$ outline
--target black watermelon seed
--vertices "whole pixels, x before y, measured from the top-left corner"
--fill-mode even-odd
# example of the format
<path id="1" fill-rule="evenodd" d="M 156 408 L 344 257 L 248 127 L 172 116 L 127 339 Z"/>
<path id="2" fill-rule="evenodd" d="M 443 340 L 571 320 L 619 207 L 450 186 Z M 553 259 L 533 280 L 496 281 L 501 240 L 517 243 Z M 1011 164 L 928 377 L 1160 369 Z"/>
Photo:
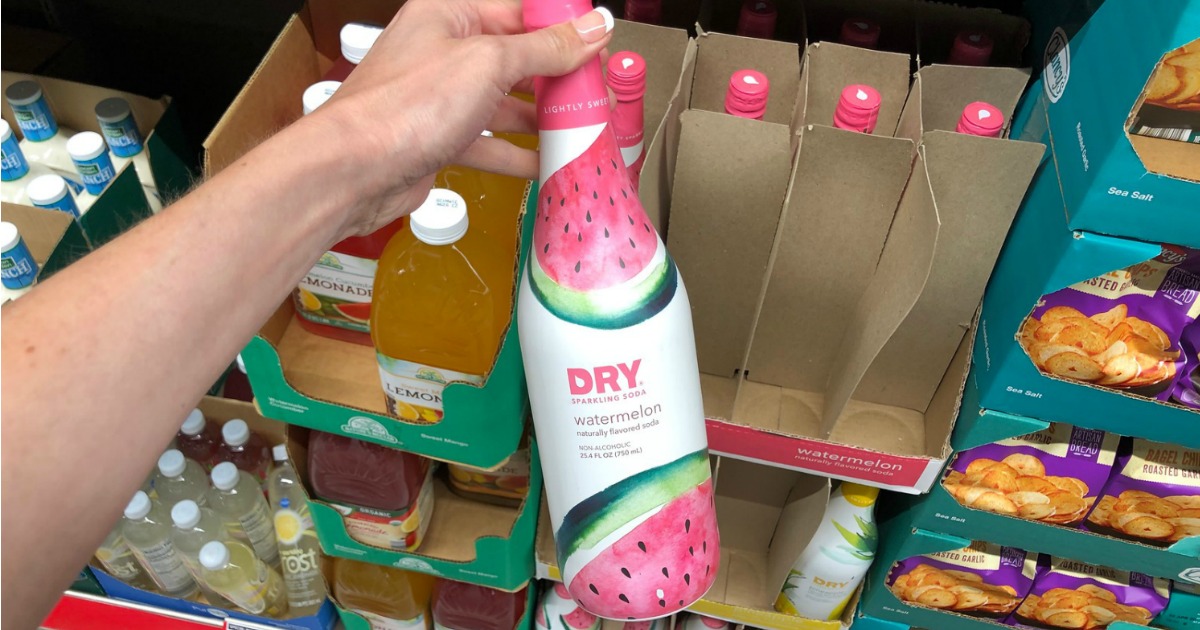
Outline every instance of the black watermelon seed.
<path id="1" fill-rule="evenodd" d="M 548 222 L 550 218 L 550 217 L 549 213 L 546 213 L 545 216 L 544 221 Z"/>
<path id="2" fill-rule="evenodd" d="M 576 266 L 575 264 L 574 270 L 577 274 L 580 270 L 581 266 L 581 262 L 577 260 Z"/>
<path id="3" fill-rule="evenodd" d="M 564 233 L 568 233 L 569 231 L 569 222 L 565 224 L 564 225 Z"/>
<path id="4" fill-rule="evenodd" d="M 614 169 L 614 170 L 618 169 L 618 166 L 616 162 L 611 158 L 610 157 L 610 162 L 611 162 Z"/>
<path id="5" fill-rule="evenodd" d="M 626 618 L 629 620 L 633 620 L 636 618 L 632 616 L 630 616 Z"/>
<path id="6" fill-rule="evenodd" d="M 574 183 L 574 188 L 575 192 L 579 192 L 579 186 L 577 182 Z"/>
<path id="7" fill-rule="evenodd" d="M 594 199 L 598 199 L 598 193 L 597 191 L 593 191 L 593 197 Z"/>
<path id="8" fill-rule="evenodd" d="M 647 233 L 649 233 L 651 232 L 651 228 L 645 223 L 643 223 L 643 225 Z"/>
<path id="9" fill-rule="evenodd" d="M 690 556 L 694 556 L 694 547 L 690 546 L 689 547 L 689 554 Z"/>
<path id="10" fill-rule="evenodd" d="M 706 571 L 705 576 L 709 575 L 711 567 L 711 565 L 706 565 Z"/>
<path id="11" fill-rule="evenodd" d="M 702 543 L 702 549 L 704 553 L 707 553 L 707 543 L 708 542 L 704 541 Z"/>
<path id="12" fill-rule="evenodd" d="M 621 568 L 621 572 L 628 578 L 631 578 L 631 575 L 627 568 L 622 567 L 624 568 Z"/>
<path id="13" fill-rule="evenodd" d="M 630 225 L 634 225 L 635 223 L 631 215 L 627 215 L 627 217 L 630 223 Z"/>
<path id="14" fill-rule="evenodd" d="M 667 567 L 663 567 L 661 570 L 665 577 L 669 578 L 668 569 Z"/>
<path id="15" fill-rule="evenodd" d="M 565 205 L 565 198 L 561 198 L 560 201 L 560 207 L 566 206 Z"/>
<path id="16" fill-rule="evenodd" d="M 682 606 L 684 605 L 684 600 L 679 600 L 679 605 Z"/>
<path id="17" fill-rule="evenodd" d="M 547 202 L 545 203 L 550 204 L 552 201 L 552 197 L 548 195 L 547 198 Z"/>
<path id="18" fill-rule="evenodd" d="M 591 222 L 592 220 L 590 213 L 590 210 L 586 212 L 585 218 L 587 222 Z"/>
<path id="19" fill-rule="evenodd" d="M 594 584 L 589 584 L 589 588 L 593 593 L 598 595 L 599 593 L 598 589 L 597 588 Z"/>
<path id="20" fill-rule="evenodd" d="M 544 245 L 543 251 L 544 253 L 548 253 L 549 244 L 548 243 Z"/>
<path id="21" fill-rule="evenodd" d="M 665 600 L 660 599 L 659 601 L 660 607 L 664 607 L 664 609 L 666 604 Z"/>
<path id="22" fill-rule="evenodd" d="M 685 573 L 683 577 L 686 584 L 690 585 L 690 574 Z"/>
<path id="23" fill-rule="evenodd" d="M 605 238 L 609 238 L 610 236 L 610 234 L 606 227 L 605 229 L 604 227 L 604 234 Z"/>
<path id="24" fill-rule="evenodd" d="M 628 196 L 625 189 L 623 188 L 622 187 L 621 192 L 624 198 L 628 199 Z"/>
<path id="25" fill-rule="evenodd" d="M 644 542 L 640 541 L 638 542 L 638 546 L 642 552 L 647 552 L 647 548 Z"/>
<path id="26" fill-rule="evenodd" d="M 619 594 L 619 599 L 626 603 L 629 603 L 630 601 L 625 594 L 621 593 L 623 594 Z"/>
<path id="27" fill-rule="evenodd" d="M 577 241 L 580 242 L 582 242 L 582 235 L 581 231 L 578 235 Z"/>
<path id="28" fill-rule="evenodd" d="M 596 168 L 598 177 L 599 176 L 602 176 L 602 172 L 600 166 L 597 166 Z"/>
<path id="29" fill-rule="evenodd" d="M 685 533 L 690 531 L 690 519 L 685 519 Z"/>
<path id="30" fill-rule="evenodd" d="M 629 242 L 631 246 L 631 248 L 636 248 L 636 245 L 632 238 L 629 238 Z"/>
<path id="31" fill-rule="evenodd" d="M 621 257 L 619 257 L 619 264 L 621 268 L 625 268 L 626 265 Z"/>
<path id="32" fill-rule="evenodd" d="M 611 206 L 615 206 L 615 201 L 613 197 L 611 196 L 609 197 L 610 205 Z"/>

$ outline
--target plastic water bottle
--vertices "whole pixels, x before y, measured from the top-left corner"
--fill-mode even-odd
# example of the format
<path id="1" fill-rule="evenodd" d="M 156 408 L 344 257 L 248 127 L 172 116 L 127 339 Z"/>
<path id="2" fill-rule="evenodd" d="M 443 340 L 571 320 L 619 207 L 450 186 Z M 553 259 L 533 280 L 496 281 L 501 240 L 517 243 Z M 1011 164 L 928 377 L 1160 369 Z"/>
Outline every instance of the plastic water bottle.
<path id="1" fill-rule="evenodd" d="M 280 617 L 288 611 L 288 607 L 284 585 L 279 573 L 264 564 L 248 546 L 236 541 L 212 541 L 202 546 L 199 556 L 204 581 L 236 605 L 251 614 L 275 617 Z"/>
<path id="2" fill-rule="evenodd" d="M 153 504 L 145 492 L 138 491 L 125 509 L 122 533 L 130 549 L 143 568 L 156 583 L 160 591 L 173 597 L 188 598 L 196 594 L 197 585 L 172 541 L 169 518 L 161 506 Z"/>
<path id="3" fill-rule="evenodd" d="M 199 409 L 193 409 L 183 423 L 176 437 L 177 448 L 187 457 L 199 463 L 208 471 L 220 460 L 216 460 L 220 441 L 219 430 L 216 424 L 208 421 Z"/>
<path id="4" fill-rule="evenodd" d="M 248 541 L 259 558 L 271 565 L 278 565 L 278 550 L 270 511 L 260 486 L 256 480 L 228 461 L 213 467 L 211 477 L 213 485 L 208 494 L 209 505 L 221 516 L 234 539 Z"/>
<path id="5" fill-rule="evenodd" d="M 286 445 L 278 445 L 273 448 L 275 467 L 269 477 L 268 488 L 271 506 L 274 511 L 274 525 L 289 606 L 294 609 L 319 607 L 327 597 L 327 588 L 321 571 L 320 548 L 307 503 L 307 497 L 298 475 L 289 460 Z"/>
<path id="6" fill-rule="evenodd" d="M 250 474 L 260 483 L 265 482 L 270 465 L 270 449 L 266 441 L 259 435 L 251 430 L 243 419 L 231 419 L 221 427 L 222 443 L 218 448 L 217 461 L 233 463 L 238 468 Z"/>
<path id="7" fill-rule="evenodd" d="M 25 189 L 31 203 L 36 207 L 65 212 L 78 219 L 82 213 L 65 179 L 57 174 L 46 174 L 33 179 Z"/>
<path id="8" fill-rule="evenodd" d="M 110 532 L 96 552 L 95 556 L 110 575 L 133 587 L 153 592 L 157 592 L 158 588 L 154 581 L 145 571 L 129 547 L 122 533 L 123 520 Z"/>
<path id="9" fill-rule="evenodd" d="M 23 240 L 16 225 L 8 222 L 0 222 L 0 279 L 2 280 L 4 301 L 16 299 L 31 289 L 37 277 L 38 265 Z"/>
<path id="10" fill-rule="evenodd" d="M 46 166 L 62 174 L 74 173 L 74 167 L 66 148 L 67 141 L 75 132 L 59 125 L 40 85 L 31 79 L 12 83 L 5 91 L 5 95 L 24 138 L 19 144 L 27 160 Z"/>
<path id="11" fill-rule="evenodd" d="M 170 513 L 174 526 L 171 534 L 173 543 L 176 547 L 189 571 L 210 603 L 222 607 L 228 607 L 233 604 L 209 586 L 204 580 L 202 568 L 199 562 L 199 553 L 204 544 L 214 541 L 231 541 L 232 539 L 220 518 L 212 510 L 202 507 L 192 500 L 183 500 L 174 504 Z"/>
<path id="12" fill-rule="evenodd" d="M 31 205 L 25 189 L 31 181 L 40 176 L 54 173 L 50 168 L 27 160 L 8 122 L 0 118 L 0 164 L 2 168 L 0 175 L 0 201 L 25 205 Z"/>
<path id="13" fill-rule="evenodd" d="M 75 165 L 76 170 L 82 181 L 84 188 L 76 197 L 81 212 L 86 212 L 116 176 L 116 171 L 103 138 L 95 132 L 86 131 L 75 134 L 67 143 L 67 149 Z"/>
<path id="14" fill-rule="evenodd" d="M 201 466 L 195 461 L 185 457 L 180 450 L 172 449 L 163 452 L 158 461 L 158 473 L 153 484 L 160 500 L 165 505 L 173 508 L 178 501 L 191 500 L 202 506 L 206 505 L 206 495 L 209 487 L 207 475 Z"/>
<path id="15" fill-rule="evenodd" d="M 157 213 L 162 207 L 161 199 L 154 179 L 148 152 L 129 103 L 121 97 L 111 97 L 98 102 L 94 110 L 104 138 L 112 152 L 115 169 L 118 173 L 127 163 L 132 162 L 152 210 Z"/>

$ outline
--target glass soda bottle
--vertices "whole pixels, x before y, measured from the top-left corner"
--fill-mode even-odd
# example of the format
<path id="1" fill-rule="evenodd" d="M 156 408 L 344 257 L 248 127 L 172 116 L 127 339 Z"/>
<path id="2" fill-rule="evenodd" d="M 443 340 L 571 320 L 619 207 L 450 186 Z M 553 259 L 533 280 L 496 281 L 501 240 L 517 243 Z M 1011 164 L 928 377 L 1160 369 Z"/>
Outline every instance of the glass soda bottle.
<path id="1" fill-rule="evenodd" d="M 833 126 L 840 129 L 870 134 L 874 132 L 877 122 L 882 100 L 880 93 L 872 87 L 864 84 L 851 84 L 843 88 L 834 116 Z"/>
<path id="2" fill-rule="evenodd" d="M 607 83 L 616 98 L 617 102 L 612 114 L 612 124 L 623 159 L 635 190 L 639 186 L 640 172 L 645 161 L 644 98 L 646 87 L 646 64 L 644 59 L 636 53 L 629 51 L 621 51 L 610 56 L 607 66 Z"/>
<path id="3" fill-rule="evenodd" d="M 749 119 L 762 120 L 768 104 L 770 85 L 769 81 L 765 74 L 752 69 L 745 69 L 734 72 L 731 76 L 724 104 L 726 113 L 731 115 Z"/>

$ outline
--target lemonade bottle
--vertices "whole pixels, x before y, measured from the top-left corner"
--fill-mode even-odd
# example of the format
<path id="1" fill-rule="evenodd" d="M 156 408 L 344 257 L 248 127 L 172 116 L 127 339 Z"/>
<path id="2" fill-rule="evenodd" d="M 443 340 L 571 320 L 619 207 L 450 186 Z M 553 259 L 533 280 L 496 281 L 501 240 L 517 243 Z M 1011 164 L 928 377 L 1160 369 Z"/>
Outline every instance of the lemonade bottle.
<path id="1" fill-rule="evenodd" d="M 97 550 L 95 556 L 110 575 L 133 587 L 153 592 L 157 591 L 157 586 L 153 580 L 142 568 L 126 542 L 122 532 L 122 523 L 118 523 L 105 539 Z"/>
<path id="2" fill-rule="evenodd" d="M 177 502 L 184 500 L 191 500 L 203 507 L 206 503 L 206 495 L 208 488 L 208 480 L 204 470 L 196 461 L 187 458 L 178 449 L 170 449 L 163 453 L 158 460 L 158 472 L 153 484 L 160 501 L 169 509 L 173 509 Z"/>
<path id="3" fill-rule="evenodd" d="M 443 416 L 442 393 L 446 383 L 459 382 L 481 385 L 495 358 L 503 330 L 508 324 L 509 293 L 501 294 L 502 288 L 512 286 L 513 262 L 481 232 L 470 232 L 466 202 L 460 194 L 444 189 L 433 189 L 421 207 L 411 214 L 409 226 L 394 237 L 383 252 L 375 284 L 371 329 L 389 414 L 408 421 L 439 422 Z"/>
<path id="4" fill-rule="evenodd" d="M 430 617 L 430 599 L 434 577 L 390 567 L 359 562 L 338 557 L 335 563 L 334 578 L 334 590 L 338 602 L 348 610 L 362 616 L 369 621 L 372 630 L 427 630 L 431 628 Z"/>
<path id="5" fill-rule="evenodd" d="M 289 610 L 284 585 L 279 573 L 259 560 L 251 548 L 237 541 L 210 541 L 200 549 L 199 560 L 205 582 L 237 606 L 252 614 L 279 618 Z"/>
<path id="6" fill-rule="evenodd" d="M 192 500 L 181 500 L 172 507 L 170 514 L 174 527 L 171 533 L 172 541 L 179 553 L 186 567 L 198 584 L 206 599 L 213 605 L 226 608 L 231 606 L 231 602 L 210 587 L 204 580 L 202 568 L 199 562 L 199 554 L 204 544 L 213 541 L 228 541 L 232 539 L 220 518 L 212 510 L 202 507 Z"/>
<path id="7" fill-rule="evenodd" d="M 289 460 L 286 445 L 278 445 L 273 448 L 275 467 L 268 480 L 268 489 L 271 508 L 274 512 L 274 524 L 289 605 L 291 609 L 314 608 L 320 606 L 326 598 L 327 590 L 321 570 L 320 547 L 308 507 L 306 494 L 297 473 Z"/>
<path id="8" fill-rule="evenodd" d="M 518 507 L 524 500 L 528 492 L 530 469 L 530 451 L 528 445 L 528 434 L 526 433 L 515 452 L 494 470 L 485 470 L 459 464 L 448 464 L 450 489 L 460 496 L 478 501 L 512 507 Z"/>
<path id="9" fill-rule="evenodd" d="M 271 515 L 260 486 L 252 477 L 229 462 L 223 462 L 213 468 L 211 476 L 213 486 L 209 491 L 208 503 L 223 519 L 232 536 L 236 539 L 247 541 L 262 560 L 272 565 L 278 564 L 278 550 Z"/>
<path id="10" fill-rule="evenodd" d="M 161 506 L 153 504 L 145 492 L 137 491 L 124 512 L 125 520 L 122 525 L 122 534 L 135 557 L 157 585 L 160 591 L 173 597 L 188 598 L 196 593 L 197 585 L 185 565 L 171 538 L 169 518 Z"/>

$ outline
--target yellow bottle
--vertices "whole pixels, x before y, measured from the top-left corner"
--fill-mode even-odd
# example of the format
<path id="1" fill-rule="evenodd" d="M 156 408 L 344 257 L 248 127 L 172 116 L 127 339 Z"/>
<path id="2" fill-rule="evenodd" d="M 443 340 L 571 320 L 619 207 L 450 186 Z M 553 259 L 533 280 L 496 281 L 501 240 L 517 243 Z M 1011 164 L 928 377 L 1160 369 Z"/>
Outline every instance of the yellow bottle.
<path id="1" fill-rule="evenodd" d="M 481 385 L 498 351 L 502 332 L 508 323 L 514 259 L 488 239 L 482 230 L 470 230 L 466 201 L 454 191 L 435 188 L 420 208 L 413 212 L 406 228 L 391 239 L 380 258 L 374 289 L 371 329 L 389 414 L 407 421 L 439 422 L 443 416 L 442 393 L 446 384 L 457 381 Z"/>
<path id="2" fill-rule="evenodd" d="M 338 602 L 346 609 L 362 616 L 370 623 L 372 630 L 427 630 L 431 627 L 430 600 L 434 579 L 429 576 L 390 567 L 337 558 L 334 570 L 334 592 Z"/>
<path id="3" fill-rule="evenodd" d="M 510 258 L 509 265 L 515 267 L 519 236 L 518 231 L 520 214 L 528 181 L 476 170 L 452 164 L 438 173 L 436 186 L 454 191 L 466 200 L 472 230 L 479 232 Z M 510 273 L 506 280 L 507 284 L 496 288 L 497 294 L 504 297 L 506 307 L 511 307 L 512 302 L 509 298 L 513 289 L 515 273 Z M 515 140 L 521 136 L 511 135 L 503 139 Z"/>

